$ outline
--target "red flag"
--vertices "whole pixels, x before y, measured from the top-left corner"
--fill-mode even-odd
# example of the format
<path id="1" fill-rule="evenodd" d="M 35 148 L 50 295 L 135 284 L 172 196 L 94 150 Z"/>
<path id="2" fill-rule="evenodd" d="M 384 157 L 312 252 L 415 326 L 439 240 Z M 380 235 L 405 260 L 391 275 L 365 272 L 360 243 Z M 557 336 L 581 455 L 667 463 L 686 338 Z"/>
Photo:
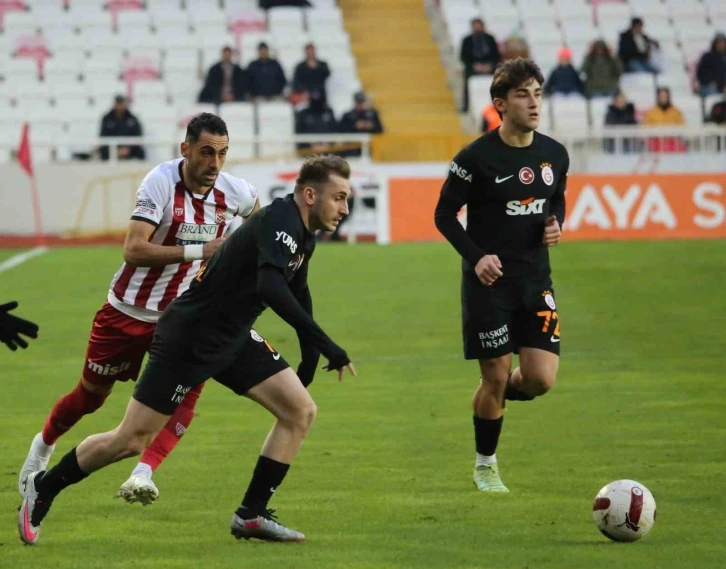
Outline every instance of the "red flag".
<path id="1" fill-rule="evenodd" d="M 17 159 L 20 165 L 31 178 L 34 176 L 31 157 L 29 134 L 29 124 L 24 122 L 21 140 L 17 155 Z"/>

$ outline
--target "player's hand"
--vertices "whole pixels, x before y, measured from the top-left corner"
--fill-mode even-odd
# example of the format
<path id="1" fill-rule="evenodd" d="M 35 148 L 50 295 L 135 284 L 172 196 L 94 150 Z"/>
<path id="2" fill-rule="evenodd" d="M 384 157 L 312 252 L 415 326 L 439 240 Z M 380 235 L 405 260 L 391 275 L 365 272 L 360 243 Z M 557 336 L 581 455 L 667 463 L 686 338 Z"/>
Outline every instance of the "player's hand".
<path id="1" fill-rule="evenodd" d="M 337 369 L 338 373 L 338 380 L 339 382 L 343 381 L 344 375 L 347 368 L 353 377 L 358 376 L 354 366 L 352 362 L 351 362 L 341 368 Z M 333 371 L 329 367 L 329 363 L 328 365 L 324 365 L 322 369 L 326 371 Z"/>
<path id="2" fill-rule="evenodd" d="M 545 226 L 542 243 L 549 248 L 558 244 L 562 234 L 557 218 L 554 215 L 549 217 L 545 221 Z"/>
<path id="3" fill-rule="evenodd" d="M 0 342 L 5 343 L 12 351 L 16 351 L 18 346 L 24 349 L 28 347 L 28 342 L 19 335 L 21 334 L 30 338 L 36 338 L 39 328 L 35 323 L 9 314 L 9 312 L 18 306 L 18 302 L 10 302 L 0 306 Z"/>
<path id="4" fill-rule="evenodd" d="M 492 285 L 497 279 L 503 275 L 502 270 L 501 272 L 502 265 L 497 255 L 486 255 L 480 259 L 475 268 L 475 273 L 482 283 L 486 285 Z"/>
<path id="5" fill-rule="evenodd" d="M 220 237 L 209 242 L 204 244 L 203 249 L 203 260 L 207 260 L 212 257 L 218 248 L 224 243 L 225 239 L 224 237 Z"/>

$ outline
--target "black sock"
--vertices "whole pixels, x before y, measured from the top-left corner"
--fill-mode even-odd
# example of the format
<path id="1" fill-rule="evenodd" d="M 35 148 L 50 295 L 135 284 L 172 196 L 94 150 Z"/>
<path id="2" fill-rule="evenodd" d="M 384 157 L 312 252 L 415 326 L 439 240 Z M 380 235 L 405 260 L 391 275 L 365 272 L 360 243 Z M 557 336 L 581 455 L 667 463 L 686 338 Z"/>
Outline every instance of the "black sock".
<path id="1" fill-rule="evenodd" d="M 264 511 L 274 492 L 284 479 L 291 465 L 282 463 L 266 457 L 260 456 L 254 470 L 252 479 L 248 487 L 241 505 L 236 514 L 243 518 L 255 517 Z"/>
<path id="2" fill-rule="evenodd" d="M 520 390 L 511 383 L 511 374 L 507 384 L 505 395 L 505 400 L 520 401 L 532 401 L 535 397 L 527 394 Z"/>
<path id="3" fill-rule="evenodd" d="M 46 499 L 52 499 L 64 489 L 69 486 L 78 483 L 90 475 L 82 471 L 78 464 L 76 450 L 75 446 L 52 468 L 44 473 L 41 478 L 36 478 L 35 484 L 40 496 Z"/>
<path id="4" fill-rule="evenodd" d="M 473 416 L 475 434 L 476 452 L 481 455 L 488 456 L 495 454 L 503 422 L 503 416 L 497 419 L 485 419 Z"/>

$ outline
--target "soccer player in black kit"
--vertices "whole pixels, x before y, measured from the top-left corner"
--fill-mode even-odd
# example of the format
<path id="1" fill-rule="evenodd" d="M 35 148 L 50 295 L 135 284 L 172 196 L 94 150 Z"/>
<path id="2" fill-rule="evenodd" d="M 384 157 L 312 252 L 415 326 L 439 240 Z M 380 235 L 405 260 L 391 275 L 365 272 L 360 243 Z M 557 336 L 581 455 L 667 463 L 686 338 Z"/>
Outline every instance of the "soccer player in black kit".
<path id="1" fill-rule="evenodd" d="M 535 131 L 540 122 L 543 76 L 537 65 L 529 59 L 518 58 L 504 63 L 495 72 L 490 91 L 494 106 L 502 117 L 502 125 L 465 147 L 453 160 L 435 212 L 435 225 L 462 257 L 462 281 L 461 290 L 464 351 L 466 360 L 478 360 L 482 379 L 473 399 L 476 458 L 474 483 L 483 492 L 509 492 L 500 477 L 495 453 L 501 431 L 506 400 L 526 401 L 545 394 L 555 383 L 559 363 L 560 341 L 559 317 L 550 272 L 548 248 L 559 243 L 565 212 L 565 190 L 569 161 L 567 150 L 558 142 Z M 457 219 L 457 214 L 464 205 L 468 209 L 466 230 Z M 519 353 L 519 366 L 512 370 L 512 353 Z"/>
<path id="2" fill-rule="evenodd" d="M 267 508 L 268 501 L 283 480 L 316 415 L 316 406 L 306 388 L 312 381 L 321 352 L 330 362 L 323 369 L 336 370 L 341 381 L 346 368 L 355 376 L 355 370 L 345 351 L 331 340 L 313 320 L 311 296 L 307 281 L 308 264 L 315 246 L 314 231 L 321 229 L 332 231 L 348 212 L 350 168 L 346 161 L 336 156 L 311 157 L 301 168 L 294 193 L 275 201 L 255 214 L 227 239 L 211 259 L 201 268 L 187 292 L 171 303 L 159 320 L 145 370 L 137 384 L 122 423 L 113 431 L 88 437 L 48 471 L 31 473 L 27 481 L 24 498 L 17 521 L 21 539 L 31 545 L 37 541 L 41 524 L 56 496 L 65 488 L 112 463 L 141 453 L 161 430 L 187 392 L 210 377 L 234 391 L 260 404 L 277 418 L 265 442 L 246 493 L 231 522 L 231 533 L 238 538 L 256 538 L 271 541 L 302 541 L 305 536 L 278 523 Z M 296 374 L 275 350 L 251 328 L 255 320 L 267 305 L 297 330 L 302 358 Z"/>

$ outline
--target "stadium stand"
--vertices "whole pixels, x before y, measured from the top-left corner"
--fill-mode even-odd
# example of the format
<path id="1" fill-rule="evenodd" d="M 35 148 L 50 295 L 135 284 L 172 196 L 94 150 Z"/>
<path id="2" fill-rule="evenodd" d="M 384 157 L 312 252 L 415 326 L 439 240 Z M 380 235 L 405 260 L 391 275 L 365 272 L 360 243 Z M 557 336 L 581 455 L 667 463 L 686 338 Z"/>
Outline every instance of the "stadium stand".
<path id="1" fill-rule="evenodd" d="M 131 97 L 131 108 L 144 125 L 144 136 L 161 139 L 177 134 L 198 107 L 196 103 L 208 67 L 218 61 L 222 46 L 231 45 L 238 53 L 243 66 L 256 56 L 256 45 L 262 38 L 269 43 L 273 55 L 280 59 L 289 81 L 307 42 L 315 42 L 320 57 L 329 63 L 332 73 L 327 85 L 330 104 L 338 117 L 348 110 L 354 93 L 362 89 L 340 9 L 329 0 L 316 0 L 310 9 L 282 7 L 261 11 L 256 0 L 110 0 L 0 0 L 0 163 L 10 159 L 9 140 L 17 144 L 21 126 L 19 117 L 30 121 L 35 145 L 98 135 L 101 116 L 107 111 L 117 93 Z M 293 107 L 287 102 L 263 104 L 250 103 L 225 103 L 218 112 L 228 120 L 233 137 L 252 139 L 255 134 L 289 140 L 294 134 Z M 238 145 L 233 156 L 244 159 L 294 148 L 291 143 L 264 143 L 257 149 L 251 144 Z M 69 159 L 76 151 L 65 144 L 65 148 L 45 146 L 34 153 L 34 161 Z M 168 148 L 151 149 L 151 159 L 168 157 Z"/>
<path id="2" fill-rule="evenodd" d="M 674 103 L 681 109 L 689 125 L 700 125 L 718 97 L 704 101 L 697 95 L 694 75 L 696 64 L 703 53 L 708 50 L 716 33 L 726 29 L 726 3 L 719 0 L 639 0 L 596 2 L 588 3 L 582 0 L 517 0 L 492 3 L 473 0 L 440 0 L 441 13 L 446 23 L 450 45 L 458 53 L 462 40 L 470 31 L 470 19 L 482 16 L 489 32 L 494 34 L 501 46 L 511 34 L 523 35 L 530 47 L 530 54 L 540 65 L 546 78 L 556 63 L 556 54 L 563 46 L 572 49 L 574 66 L 579 69 L 590 43 L 598 39 L 605 39 L 613 53 L 617 53 L 619 36 L 630 24 L 631 17 L 641 17 L 645 23 L 645 33 L 659 42 L 660 47 L 654 54 L 654 59 L 661 68 L 661 74 L 639 73 L 626 73 L 621 76 L 620 88 L 635 105 L 639 116 L 653 105 L 657 85 L 671 88 Z M 559 100 L 555 98 L 544 112 L 542 130 L 580 132 L 601 128 L 608 100 Z M 490 103 L 489 88 L 492 76 L 474 76 L 469 79 L 470 115 L 480 131 L 481 110 Z"/>

